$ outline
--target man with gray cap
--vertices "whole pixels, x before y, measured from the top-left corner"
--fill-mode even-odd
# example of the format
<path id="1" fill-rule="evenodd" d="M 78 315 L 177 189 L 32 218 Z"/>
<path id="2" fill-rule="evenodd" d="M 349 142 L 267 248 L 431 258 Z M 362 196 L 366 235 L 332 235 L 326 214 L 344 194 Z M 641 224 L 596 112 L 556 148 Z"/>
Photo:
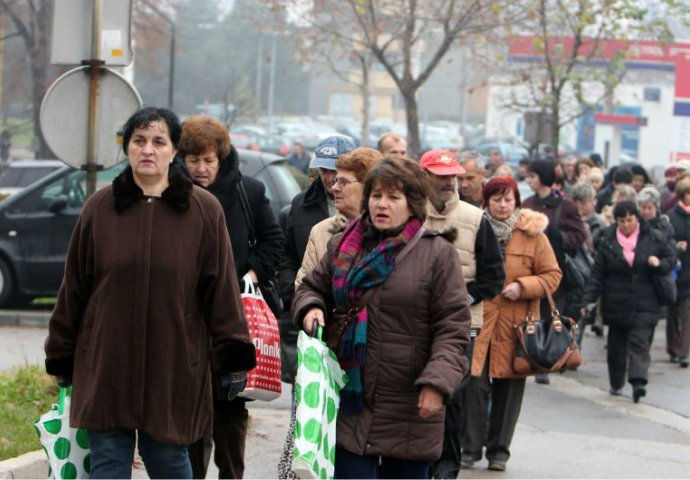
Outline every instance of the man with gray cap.
<path id="1" fill-rule="evenodd" d="M 336 176 L 335 163 L 338 157 L 354 149 L 355 145 L 349 137 L 339 136 L 332 136 L 322 140 L 315 150 L 315 157 L 310 166 L 319 170 L 319 176 L 306 190 L 295 196 L 287 212 L 283 211 L 281 223 L 286 239 L 284 256 L 278 271 L 279 284 L 282 299 L 288 313 L 294 292 L 294 281 L 301 264 L 312 227 L 326 218 L 336 215 L 335 201 L 331 192 L 332 183 Z M 296 368 L 296 356 L 292 355 L 295 351 L 298 330 L 282 314 L 280 321 L 284 381 L 293 381 Z"/>

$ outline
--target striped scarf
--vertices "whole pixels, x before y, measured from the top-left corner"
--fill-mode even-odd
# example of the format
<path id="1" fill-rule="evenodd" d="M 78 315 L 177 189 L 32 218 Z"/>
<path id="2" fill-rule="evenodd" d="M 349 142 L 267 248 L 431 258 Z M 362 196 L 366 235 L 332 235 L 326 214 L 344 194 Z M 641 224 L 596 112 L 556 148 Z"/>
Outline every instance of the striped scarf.
<path id="1" fill-rule="evenodd" d="M 367 225 L 360 216 L 352 222 L 346 229 L 333 259 L 333 275 L 332 288 L 334 301 L 338 310 L 347 311 L 363 296 L 367 289 L 373 288 L 385 282 L 394 270 L 397 255 L 414 236 L 423 225 L 419 219 L 410 219 L 398 235 L 384 239 L 369 253 L 363 257 L 363 241 Z M 340 409 L 346 414 L 358 413 L 364 409 L 364 402 L 361 370 L 366 360 L 367 324 L 367 310 L 366 305 L 356 313 L 356 317 L 345 329 L 339 344 L 338 360 L 340 364 L 347 373 L 349 381 L 341 391 Z"/>

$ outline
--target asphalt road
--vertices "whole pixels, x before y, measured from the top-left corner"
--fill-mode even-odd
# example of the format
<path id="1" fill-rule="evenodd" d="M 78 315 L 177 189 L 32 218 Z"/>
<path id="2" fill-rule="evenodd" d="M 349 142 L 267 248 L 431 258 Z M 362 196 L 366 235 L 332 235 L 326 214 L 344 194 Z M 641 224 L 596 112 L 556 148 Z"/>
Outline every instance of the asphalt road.
<path id="1" fill-rule="evenodd" d="M 543 386 L 528 380 L 521 416 L 512 446 L 512 456 L 504 473 L 486 471 L 486 462 L 478 462 L 472 470 L 461 472 L 460 478 L 689 478 L 690 471 L 690 371 L 668 363 L 664 345 L 664 322 L 657 327 L 653 348 L 648 395 L 638 404 L 631 403 L 629 386 L 621 397 L 611 397 L 608 393 L 604 340 L 587 333 L 583 345 L 583 365 L 575 372 L 552 376 L 551 385 Z M 289 386 L 282 397 L 271 403 L 257 402 L 250 403 L 251 427 L 247 442 L 245 477 L 250 478 L 274 478 L 289 419 Z M 0 364 L 4 369 L 28 362 L 40 363 L 43 359 L 42 346 L 47 330 L 40 328 L 0 327 Z M 141 470 L 134 473 L 137 478 L 145 478 L 145 472 Z M 213 478 L 218 472 L 211 468 L 208 478 Z"/>

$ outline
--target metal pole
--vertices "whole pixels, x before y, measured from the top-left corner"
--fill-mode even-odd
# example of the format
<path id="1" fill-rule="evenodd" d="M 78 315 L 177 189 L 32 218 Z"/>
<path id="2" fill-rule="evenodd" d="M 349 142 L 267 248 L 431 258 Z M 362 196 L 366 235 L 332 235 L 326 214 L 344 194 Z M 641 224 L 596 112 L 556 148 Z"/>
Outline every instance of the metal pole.
<path id="1" fill-rule="evenodd" d="M 267 116 L 268 115 L 269 126 L 273 125 L 273 108 L 274 98 L 275 80 L 276 58 L 276 32 L 272 33 L 271 55 L 271 59 L 269 79 L 268 106 Z"/>
<path id="2" fill-rule="evenodd" d="M 98 133 L 98 108 L 100 96 L 100 87 L 101 65 L 104 63 L 100 60 L 101 52 L 102 0 L 93 0 L 91 60 L 87 62 L 90 66 L 88 125 L 87 150 L 86 181 L 86 195 L 89 196 L 96 191 L 96 177 L 98 169 L 97 135 Z"/>
<path id="3" fill-rule="evenodd" d="M 255 89 L 255 100 L 257 113 L 260 113 L 262 108 L 261 101 L 262 76 L 263 44 L 263 36 L 260 32 L 259 36 L 259 40 L 257 58 L 257 67 Z"/>
<path id="4" fill-rule="evenodd" d="M 168 106 L 170 110 L 173 110 L 174 90 L 175 59 L 175 39 L 176 33 L 175 28 L 175 24 L 172 20 L 168 19 L 170 24 L 171 34 L 170 44 L 169 77 Z"/>

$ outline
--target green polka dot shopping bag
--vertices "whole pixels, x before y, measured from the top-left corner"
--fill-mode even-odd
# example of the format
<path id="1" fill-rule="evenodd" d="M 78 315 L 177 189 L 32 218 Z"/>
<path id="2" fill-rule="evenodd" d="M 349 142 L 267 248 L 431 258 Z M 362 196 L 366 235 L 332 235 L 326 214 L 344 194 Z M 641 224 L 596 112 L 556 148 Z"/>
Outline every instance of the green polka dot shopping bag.
<path id="1" fill-rule="evenodd" d="M 78 479 L 89 478 L 90 468 L 90 460 L 88 434 L 85 429 L 71 428 L 69 423 L 71 394 L 72 387 L 60 388 L 59 404 L 54 404 L 51 410 L 40 417 L 35 423 L 35 427 L 42 445 L 48 457 L 50 470 L 48 477 L 59 479 Z"/>
<path id="2" fill-rule="evenodd" d="M 298 477 L 304 479 L 313 478 L 328 479 L 333 478 L 335 461 L 336 425 L 339 406 L 339 393 L 349 379 L 340 366 L 335 355 L 322 340 L 322 330 L 319 326 L 316 339 L 303 331 L 299 333 L 297 347 L 298 366 L 295 384 L 296 418 L 292 469 Z"/>

